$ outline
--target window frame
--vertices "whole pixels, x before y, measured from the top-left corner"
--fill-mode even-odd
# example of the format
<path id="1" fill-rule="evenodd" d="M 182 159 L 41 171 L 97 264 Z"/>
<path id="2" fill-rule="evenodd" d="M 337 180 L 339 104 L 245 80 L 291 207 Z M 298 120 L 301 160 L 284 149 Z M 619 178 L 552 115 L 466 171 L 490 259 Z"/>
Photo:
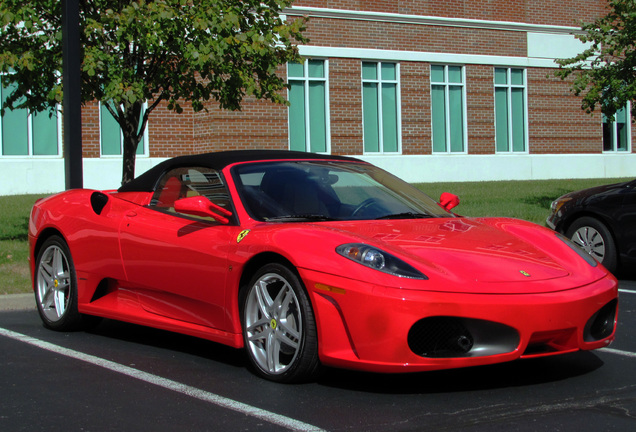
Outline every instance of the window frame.
<path id="1" fill-rule="evenodd" d="M 528 98 L 527 69 L 518 67 L 504 67 L 497 66 L 493 68 L 493 89 L 495 133 L 495 154 L 502 154 L 506 155 L 517 154 L 529 154 L 529 130 L 528 107 Z M 523 89 L 523 113 L 524 117 L 523 122 L 523 150 L 514 150 L 514 139 L 513 118 L 512 89 Z M 507 110 L 506 114 L 507 126 L 507 144 L 508 150 L 499 150 L 497 128 L 497 88 L 502 88 L 506 89 L 506 96 Z M 512 70 L 518 70 L 522 71 L 523 84 L 512 84 Z M 501 84 L 496 83 L 496 73 L 497 69 L 502 69 L 506 71 L 506 84 Z"/>
<path id="2" fill-rule="evenodd" d="M 58 103 L 54 108 L 50 109 L 55 112 L 56 136 L 56 154 L 35 154 L 35 144 L 34 140 L 33 123 L 34 116 L 37 114 L 48 116 L 48 112 L 44 111 L 38 113 L 26 108 L 19 108 L 20 110 L 25 109 L 27 116 L 26 121 L 27 135 L 27 154 L 17 154 L 5 155 L 3 142 L 4 138 L 4 116 L 0 117 L 0 158 L 58 158 L 62 157 L 62 145 L 63 141 L 62 130 L 62 114 L 60 105 Z M 0 86 L 2 86 L 2 77 L 9 74 L 3 72 L 0 76 Z M 0 91 L 4 91 L 4 87 L 1 87 Z"/>
<path id="3" fill-rule="evenodd" d="M 304 141 L 305 139 L 305 149 L 300 151 L 311 153 L 311 126 L 310 121 L 311 115 L 310 108 L 309 87 L 311 82 L 320 82 L 324 83 L 324 102 L 325 110 L 324 114 L 325 120 L 325 151 L 314 152 L 320 154 L 331 154 L 331 139 L 330 116 L 329 70 L 329 60 L 325 58 L 305 58 L 302 63 L 303 69 L 303 77 L 290 77 L 289 70 L 290 63 L 286 64 L 287 72 L 287 81 L 290 86 L 287 91 L 287 99 L 290 103 L 291 81 L 302 82 L 304 93 L 304 109 L 305 116 L 304 120 L 305 132 Z M 324 77 L 311 77 L 309 71 L 309 62 L 318 61 L 323 62 Z M 288 106 L 288 149 L 292 151 L 291 114 L 292 106 Z"/>
<path id="4" fill-rule="evenodd" d="M 613 121 L 609 122 L 605 121 L 606 117 L 603 113 L 602 118 L 602 125 L 603 131 L 602 152 L 605 154 L 628 154 L 632 152 L 631 121 L 631 103 L 629 100 L 624 108 L 626 120 L 623 124 L 625 124 L 627 129 L 626 134 L 626 147 L 623 151 L 617 148 L 618 140 L 618 135 L 617 129 L 619 122 L 616 121 L 616 113 Z M 608 150 L 605 149 L 605 124 L 612 124 L 612 149 Z"/>
<path id="5" fill-rule="evenodd" d="M 194 165 L 190 166 L 175 167 L 165 172 L 159 179 L 151 197 L 150 203 L 145 208 L 179 218 L 216 225 L 223 223 L 210 217 L 199 216 L 177 212 L 174 208 L 174 204 L 177 200 L 189 197 L 200 196 L 206 197 L 213 203 L 231 212 L 232 216 L 228 217 L 230 225 L 235 225 L 236 218 L 231 195 L 224 177 L 222 171 L 207 167 Z M 191 178 L 184 178 L 191 176 L 193 171 L 196 175 L 205 177 L 206 182 L 193 182 Z M 174 196 L 177 191 L 173 189 L 169 191 L 168 182 L 175 178 L 180 185 L 171 184 L 170 188 L 179 187 L 178 195 Z M 160 197 L 166 193 L 169 197 L 169 205 L 160 205 Z M 217 183 L 210 181 L 211 175 L 216 177 Z M 223 199 L 218 199 L 219 191 L 224 195 Z M 202 193 L 204 190 L 213 191 L 209 194 Z M 202 188 L 196 188 L 194 184 L 200 184 Z"/>
<path id="6" fill-rule="evenodd" d="M 468 125 L 467 110 L 466 67 L 462 64 L 448 64 L 430 63 L 429 73 L 431 104 L 431 127 L 432 153 L 437 155 L 452 154 L 457 155 L 468 154 Z M 451 122 L 450 99 L 450 87 L 461 87 L 462 103 L 461 111 L 462 119 L 462 142 L 463 146 L 462 151 L 453 151 L 451 140 Z M 435 151 L 434 130 L 433 95 L 433 86 L 444 86 L 444 97 L 445 109 L 444 115 L 445 133 L 445 151 Z M 449 67 L 459 67 L 461 74 L 461 83 L 449 82 Z M 444 82 L 433 81 L 433 67 L 440 67 L 444 67 Z"/>
<path id="7" fill-rule="evenodd" d="M 397 155 L 402 154 L 401 100 L 401 71 L 399 62 L 389 61 L 367 60 L 361 60 L 361 67 L 362 120 L 363 126 L 363 155 L 375 155 L 384 154 Z M 364 84 L 377 84 L 376 90 L 377 104 L 377 115 L 376 122 L 378 137 L 378 151 L 371 151 L 366 149 L 366 139 L 365 135 L 366 125 L 365 121 L 364 88 Z M 386 151 L 384 140 L 384 105 L 382 88 L 383 84 L 391 84 L 395 85 L 396 144 L 397 148 L 395 151 Z M 391 80 L 382 78 L 382 64 L 390 64 L 395 66 L 395 79 Z M 375 64 L 376 68 L 376 79 L 364 78 L 364 63 Z"/>
<path id="8" fill-rule="evenodd" d="M 120 154 L 104 154 L 103 150 L 104 146 L 103 146 L 102 117 L 103 113 L 102 106 L 103 105 L 102 101 L 98 101 L 99 127 L 99 148 L 100 158 L 119 158 L 123 157 L 123 132 L 119 126 L 119 136 L 120 146 L 119 144 Z M 150 122 L 147 122 L 142 139 L 143 147 L 143 152 L 137 152 L 135 157 L 149 157 L 149 144 L 148 140 L 149 136 L 149 126 Z M 147 102 L 144 102 L 143 109 L 146 110 L 148 106 Z M 114 118 L 111 120 L 115 122 Z M 110 114 L 110 113 L 106 110 Z"/>

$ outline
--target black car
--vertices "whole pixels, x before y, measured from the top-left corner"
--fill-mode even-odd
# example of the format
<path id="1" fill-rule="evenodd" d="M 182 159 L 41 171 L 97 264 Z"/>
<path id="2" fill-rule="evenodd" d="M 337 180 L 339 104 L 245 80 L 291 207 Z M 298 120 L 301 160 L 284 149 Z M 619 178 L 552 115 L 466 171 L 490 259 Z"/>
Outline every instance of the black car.
<path id="1" fill-rule="evenodd" d="M 614 272 L 620 269 L 627 269 L 636 265 L 636 180 L 626 182 L 606 185 L 569 193 L 560 197 L 551 204 L 551 213 L 546 222 L 549 227 L 565 235 L 593 256 L 609 270 Z"/>

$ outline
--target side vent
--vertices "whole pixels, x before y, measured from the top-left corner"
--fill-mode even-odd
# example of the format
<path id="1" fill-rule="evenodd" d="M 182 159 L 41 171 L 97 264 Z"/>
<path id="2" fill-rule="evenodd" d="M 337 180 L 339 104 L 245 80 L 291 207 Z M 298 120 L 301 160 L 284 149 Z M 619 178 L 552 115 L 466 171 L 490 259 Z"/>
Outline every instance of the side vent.
<path id="1" fill-rule="evenodd" d="M 604 339 L 612 335 L 615 329 L 618 300 L 614 299 L 608 303 L 595 313 L 588 321 L 584 330 L 584 340 L 587 342 L 592 342 Z"/>
<path id="2" fill-rule="evenodd" d="M 99 216 L 108 202 L 109 197 L 105 194 L 101 192 L 94 192 L 91 196 L 90 200 L 93 211 Z"/>

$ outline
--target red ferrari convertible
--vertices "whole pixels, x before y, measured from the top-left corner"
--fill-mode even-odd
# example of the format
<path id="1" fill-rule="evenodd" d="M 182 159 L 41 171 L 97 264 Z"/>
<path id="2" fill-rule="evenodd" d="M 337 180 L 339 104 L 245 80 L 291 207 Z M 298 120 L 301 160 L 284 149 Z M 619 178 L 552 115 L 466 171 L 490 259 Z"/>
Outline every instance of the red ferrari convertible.
<path id="1" fill-rule="evenodd" d="M 439 204 L 419 190 L 371 164 L 351 158 L 280 151 L 234 151 L 179 157 L 167 160 L 115 191 L 71 190 L 38 201 L 32 210 L 29 227 L 31 267 L 37 308 L 46 327 L 62 331 L 78 329 L 101 316 L 200 337 L 245 350 L 256 374 L 277 382 L 295 382 L 312 379 L 323 365 L 379 372 L 408 372 L 481 365 L 604 347 L 614 339 L 617 310 L 617 280 L 602 266 L 558 233 L 524 221 L 502 218 L 462 218 L 449 211 L 457 199 L 447 195 Z"/>

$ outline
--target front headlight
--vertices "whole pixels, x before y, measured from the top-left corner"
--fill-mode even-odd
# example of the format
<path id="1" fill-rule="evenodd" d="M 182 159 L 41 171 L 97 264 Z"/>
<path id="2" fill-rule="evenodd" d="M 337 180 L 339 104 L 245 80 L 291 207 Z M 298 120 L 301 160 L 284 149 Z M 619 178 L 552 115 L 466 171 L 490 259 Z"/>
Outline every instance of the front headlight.
<path id="1" fill-rule="evenodd" d="M 336 252 L 345 257 L 370 268 L 386 273 L 401 277 L 427 280 L 428 277 L 410 265 L 388 253 L 369 245 L 358 243 L 351 243 L 338 246 Z"/>
<path id="2" fill-rule="evenodd" d="M 573 198 L 564 196 L 557 199 L 551 203 L 551 209 L 553 213 L 557 213 L 561 208 L 562 206 L 571 200 Z"/>

